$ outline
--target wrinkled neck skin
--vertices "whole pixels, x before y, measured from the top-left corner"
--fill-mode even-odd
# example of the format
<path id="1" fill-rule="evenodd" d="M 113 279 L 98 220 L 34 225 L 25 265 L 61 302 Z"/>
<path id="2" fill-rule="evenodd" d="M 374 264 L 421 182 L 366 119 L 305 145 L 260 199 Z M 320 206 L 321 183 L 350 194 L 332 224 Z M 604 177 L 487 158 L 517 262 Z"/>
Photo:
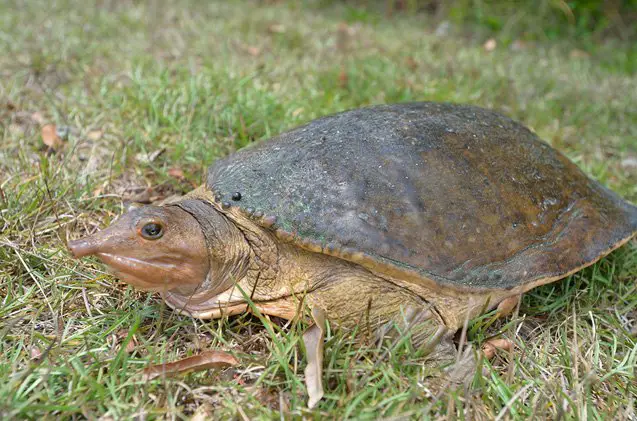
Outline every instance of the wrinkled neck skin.
<path id="1" fill-rule="evenodd" d="M 211 319 L 244 313 L 248 308 L 247 296 L 261 313 L 291 319 L 297 316 L 315 290 L 323 288 L 325 297 L 314 297 L 314 304 L 318 303 L 321 308 L 326 307 L 318 301 L 330 301 L 330 289 L 324 286 L 338 283 L 351 286 L 359 282 L 370 282 L 377 281 L 376 277 L 358 266 L 320 253 L 311 252 L 277 239 L 272 231 L 263 227 L 233 207 L 221 209 L 214 205 L 211 193 L 202 187 L 191 192 L 182 201 L 175 204 L 193 216 L 201 227 L 209 251 L 210 269 L 205 280 L 195 288 L 173 289 L 162 294 L 167 304 L 178 312 L 202 319 Z"/>
<path id="2" fill-rule="evenodd" d="M 223 305 L 217 298 L 218 297 L 225 301 L 223 295 L 234 287 L 237 282 L 245 278 L 252 254 L 250 246 L 240 230 L 227 218 L 210 203 L 203 200 L 186 198 L 182 201 L 169 205 L 178 207 L 192 215 L 198 222 L 204 235 L 210 263 L 210 269 L 206 277 L 201 283 L 194 287 L 190 286 L 178 287 L 162 294 L 169 305 L 178 310 L 183 310 L 187 312 L 191 309 Z"/>
<path id="3" fill-rule="evenodd" d="M 245 311 L 247 307 L 245 295 L 251 297 L 255 302 L 264 299 L 270 299 L 277 295 L 288 295 L 284 290 L 278 294 L 274 285 L 278 276 L 279 250 L 274 239 L 268 232 L 239 213 L 219 209 L 213 204 L 208 192 L 203 189 L 197 189 L 180 201 L 170 206 L 176 206 L 189 213 L 198 221 L 204 235 L 209 256 L 210 270 L 205 280 L 195 287 L 176 288 L 162 294 L 167 304 L 174 309 L 194 317 L 206 319 L 241 313 Z"/>

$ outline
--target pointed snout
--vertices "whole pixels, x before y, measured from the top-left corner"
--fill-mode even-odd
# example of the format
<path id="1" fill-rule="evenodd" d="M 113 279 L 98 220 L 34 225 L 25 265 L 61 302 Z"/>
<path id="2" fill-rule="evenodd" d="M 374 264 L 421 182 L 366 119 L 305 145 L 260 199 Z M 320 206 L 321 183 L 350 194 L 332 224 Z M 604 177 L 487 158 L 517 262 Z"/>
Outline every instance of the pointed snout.
<path id="1" fill-rule="evenodd" d="M 80 239 L 71 241 L 67 244 L 70 251 L 75 258 L 79 258 L 90 255 L 98 253 L 98 245 L 96 240 L 92 237 L 86 237 Z"/>
<path id="2" fill-rule="evenodd" d="M 119 242 L 126 239 L 129 235 L 130 227 L 130 218 L 126 218 L 128 214 L 124 214 L 119 220 L 107 227 L 92 234 L 82 238 L 68 242 L 67 246 L 74 257 L 79 258 L 111 251 L 114 247 L 116 248 Z"/>

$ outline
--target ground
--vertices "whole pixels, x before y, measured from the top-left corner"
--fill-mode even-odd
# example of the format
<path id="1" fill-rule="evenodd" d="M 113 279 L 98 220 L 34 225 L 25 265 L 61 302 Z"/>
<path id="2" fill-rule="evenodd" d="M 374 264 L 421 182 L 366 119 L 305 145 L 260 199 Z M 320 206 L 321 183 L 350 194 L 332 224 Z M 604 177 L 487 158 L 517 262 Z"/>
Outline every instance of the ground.
<path id="1" fill-rule="evenodd" d="M 476 349 L 491 337 L 506 337 L 516 345 L 512 353 L 500 353 L 490 362 L 483 359 L 472 384 L 436 393 L 426 376 L 422 355 L 403 345 L 389 349 L 361 348 L 339 332 L 331 333 L 325 350 L 326 397 L 314 411 L 307 410 L 303 374 L 305 361 L 299 349 L 301 327 L 247 315 L 209 323 L 174 314 L 156 295 L 137 292 L 112 278 L 97 260 L 72 260 L 64 242 L 108 225 L 132 201 L 150 202 L 185 193 L 203 181 L 206 167 L 217 158 L 316 117 L 362 105 L 413 100 L 453 101 L 496 108 L 525 123 L 594 177 L 633 202 L 637 201 L 637 57 L 631 43 L 611 39 L 536 41 L 512 38 L 512 26 L 505 39 L 403 13 L 386 15 L 332 2 L 204 2 L 70 1 L 3 2 L 0 8 L 0 148 L 0 418 L 187 418 L 194 414 L 241 419 L 283 417 L 354 418 L 447 416 L 474 419 L 541 417 L 634 419 L 637 391 L 637 247 L 635 240 L 593 266 L 566 279 L 526 294 L 517 314 L 495 322 L 490 315 L 471 323 L 466 336 Z M 145 382 L 139 374 L 147 364 L 175 360 L 207 348 L 232 352 L 241 362 L 237 367 Z"/>

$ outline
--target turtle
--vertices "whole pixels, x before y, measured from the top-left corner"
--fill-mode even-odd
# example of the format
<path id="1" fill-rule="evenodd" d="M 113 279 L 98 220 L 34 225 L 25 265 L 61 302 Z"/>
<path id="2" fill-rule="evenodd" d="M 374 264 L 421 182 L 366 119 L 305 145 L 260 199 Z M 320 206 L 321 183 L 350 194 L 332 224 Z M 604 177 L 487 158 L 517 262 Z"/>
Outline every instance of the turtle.
<path id="1" fill-rule="evenodd" d="M 454 353 L 453 335 L 468 320 L 490 311 L 505 315 L 516 306 L 522 294 L 538 286 L 562 279 L 592 264 L 630 240 L 637 232 L 637 208 L 583 173 L 573 162 L 543 141 L 527 127 L 498 112 L 472 105 L 426 102 L 368 106 L 322 117 L 266 141 L 256 143 L 218 160 L 209 168 L 205 184 L 172 203 L 161 206 L 147 205 L 124 214 L 108 228 L 67 244 L 75 258 L 96 254 L 121 280 L 144 290 L 159 291 L 170 308 L 203 320 L 254 311 L 289 319 L 309 315 L 310 325 L 303 338 L 308 356 L 305 381 L 319 384 L 311 406 L 319 400 L 325 319 L 341 330 L 355 330 L 358 335 L 381 339 L 393 331 L 408 332 L 413 343 L 440 357 Z"/>

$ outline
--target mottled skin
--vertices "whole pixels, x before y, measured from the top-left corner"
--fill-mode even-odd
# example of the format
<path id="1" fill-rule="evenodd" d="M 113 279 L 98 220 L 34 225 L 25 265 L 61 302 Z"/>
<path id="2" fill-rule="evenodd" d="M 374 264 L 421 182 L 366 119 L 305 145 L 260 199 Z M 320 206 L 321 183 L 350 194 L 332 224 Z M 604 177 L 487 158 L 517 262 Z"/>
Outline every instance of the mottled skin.
<path id="1" fill-rule="evenodd" d="M 247 311 L 246 295 L 265 313 L 293 319 L 306 306 L 323 310 L 329 320 L 342 327 L 356 327 L 371 338 L 385 333 L 392 323 L 409 326 L 416 342 L 442 352 L 451 351 L 449 336 L 468 319 L 501 303 L 500 313 L 510 311 L 520 294 L 538 285 L 554 281 L 591 264 L 632 238 L 637 230 L 637 209 L 582 173 L 573 163 L 518 123 L 496 113 L 476 107 L 430 103 L 415 103 L 363 108 L 323 118 L 220 160 L 210 168 L 207 183 L 176 203 L 159 209 L 151 206 L 135 210 L 106 230 L 69 244 L 75 256 L 117 254 L 128 262 L 148 262 L 141 271 L 138 263 L 116 267 L 121 278 L 137 286 L 161 290 L 169 306 L 199 318 L 211 318 Z M 140 224 L 150 216 L 164 228 L 161 238 L 140 239 Z M 176 268 L 172 273 L 164 271 L 167 260 Z M 161 262 L 164 268 L 149 270 L 154 262 Z"/>

